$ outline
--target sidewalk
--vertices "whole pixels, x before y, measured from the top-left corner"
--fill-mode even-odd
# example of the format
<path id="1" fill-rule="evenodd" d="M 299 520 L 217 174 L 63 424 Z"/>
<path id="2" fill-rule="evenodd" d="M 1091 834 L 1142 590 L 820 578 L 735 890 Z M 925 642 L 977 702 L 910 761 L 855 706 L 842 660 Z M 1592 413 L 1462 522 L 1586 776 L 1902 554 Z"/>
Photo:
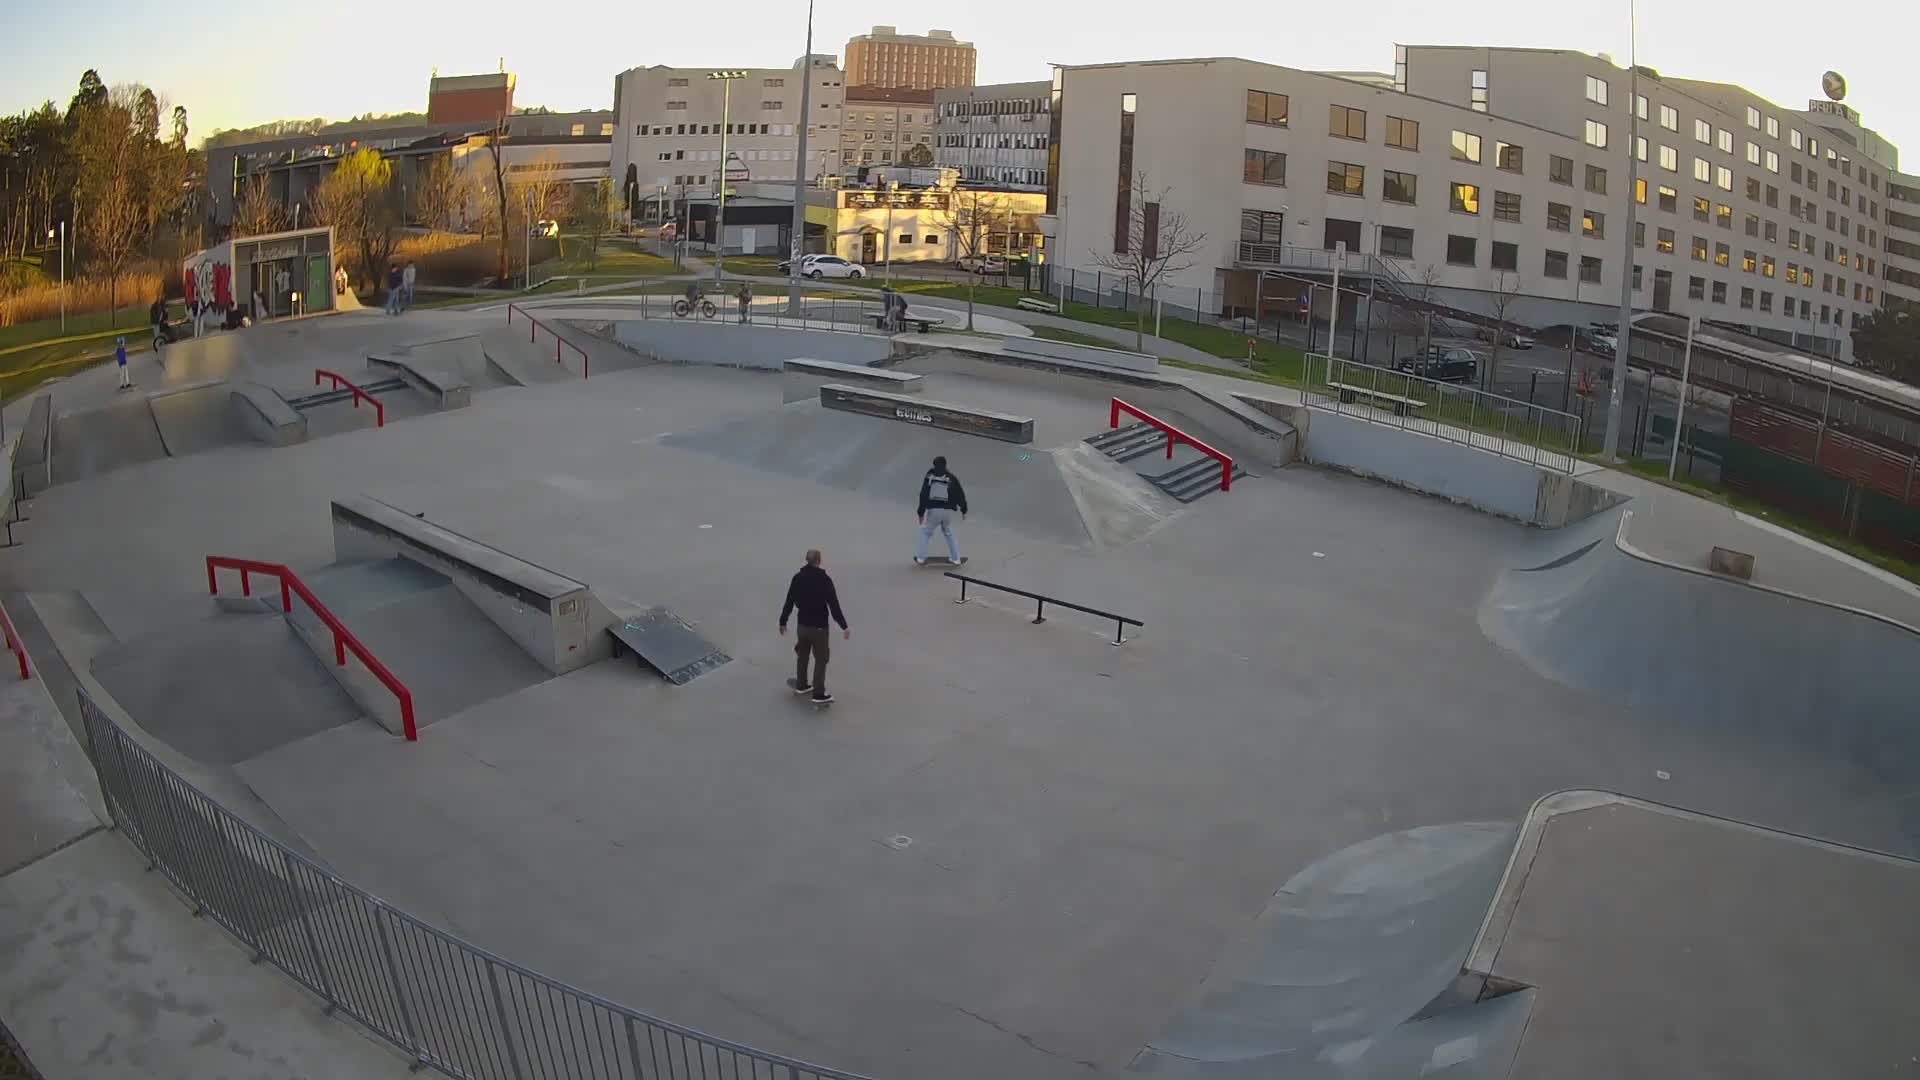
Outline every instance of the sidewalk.
<path id="1" fill-rule="evenodd" d="M 8 681 L 0 691 L 0 1017 L 46 1080 L 388 1077 L 408 1076 L 406 1060 L 353 1025 L 324 1015 L 321 1003 L 275 969 L 251 964 L 247 952 L 210 919 L 198 918 L 120 833 L 109 831 L 88 761 L 36 675 L 30 682 Z"/>

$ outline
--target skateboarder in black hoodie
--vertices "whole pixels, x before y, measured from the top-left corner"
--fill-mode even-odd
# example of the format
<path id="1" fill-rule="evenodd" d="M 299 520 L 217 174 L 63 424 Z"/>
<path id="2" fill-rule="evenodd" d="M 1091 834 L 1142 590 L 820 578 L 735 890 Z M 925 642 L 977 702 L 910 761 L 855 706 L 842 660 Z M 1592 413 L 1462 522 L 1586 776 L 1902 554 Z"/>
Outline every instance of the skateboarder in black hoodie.
<path id="1" fill-rule="evenodd" d="M 841 608 L 833 581 L 822 567 L 822 553 L 816 548 L 806 552 L 805 565 L 792 577 L 779 620 L 779 634 L 785 635 L 789 617 L 798 612 L 796 635 L 796 677 L 787 684 L 797 695 L 811 691 L 813 702 L 824 704 L 834 700 L 825 685 L 825 672 L 830 656 L 829 616 L 842 628 L 844 638 L 850 639 L 850 629 Z M 808 681 L 808 665 L 810 654 L 813 662 L 812 681 Z"/>
<path id="2" fill-rule="evenodd" d="M 958 477 L 948 472 L 945 456 L 936 456 L 920 487 L 917 509 L 920 526 L 915 562 L 924 566 L 927 560 L 927 548 L 934 531 L 938 530 L 945 538 L 951 564 L 958 565 L 963 561 L 959 555 L 952 527 L 953 512 L 957 510 L 963 520 L 969 511 L 966 495 Z"/>

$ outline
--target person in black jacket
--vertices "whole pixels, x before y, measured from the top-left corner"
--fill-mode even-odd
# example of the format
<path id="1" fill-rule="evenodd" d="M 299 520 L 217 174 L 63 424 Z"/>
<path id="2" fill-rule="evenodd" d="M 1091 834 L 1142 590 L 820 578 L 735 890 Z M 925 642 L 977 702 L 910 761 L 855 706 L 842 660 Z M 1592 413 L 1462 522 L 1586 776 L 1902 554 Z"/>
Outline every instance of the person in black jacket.
<path id="1" fill-rule="evenodd" d="M 841 627 L 844 639 L 850 639 L 850 628 L 841 608 L 834 583 L 822 566 L 822 552 L 811 548 L 805 555 L 805 564 L 791 579 L 779 620 L 779 634 L 785 635 L 789 618 L 797 612 L 796 647 L 796 675 L 790 684 L 795 693 L 811 693 L 814 702 L 823 703 L 834 700 L 826 688 L 825 673 L 830 657 L 829 617 Z M 812 680 L 808 679 L 809 656 L 813 662 Z"/>
<path id="2" fill-rule="evenodd" d="M 924 475 L 918 498 L 917 511 L 920 527 L 914 562 L 924 565 L 927 559 L 927 549 L 933 533 L 937 530 L 944 536 L 951 563 L 957 565 L 963 561 L 958 552 L 952 525 L 953 514 L 957 509 L 963 520 L 968 512 L 967 498 L 959 479 L 949 471 L 944 456 L 936 456 L 929 471 Z"/>

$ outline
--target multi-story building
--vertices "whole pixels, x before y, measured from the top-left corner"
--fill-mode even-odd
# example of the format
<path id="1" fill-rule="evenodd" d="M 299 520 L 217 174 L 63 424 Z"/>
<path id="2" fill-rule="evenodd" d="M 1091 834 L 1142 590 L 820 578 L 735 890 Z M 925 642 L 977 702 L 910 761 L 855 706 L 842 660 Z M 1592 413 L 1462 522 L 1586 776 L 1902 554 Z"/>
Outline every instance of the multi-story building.
<path id="1" fill-rule="evenodd" d="M 815 57 L 811 67 L 746 69 L 742 78 L 720 80 L 707 77 L 717 69 L 656 66 L 626 70 L 616 77 L 611 172 L 616 189 L 632 189 L 636 202 L 700 193 L 711 194 L 730 170 L 736 182 L 789 178 L 795 174 L 800 125 L 807 125 L 809 165 L 805 173 L 814 178 L 838 173 L 841 153 L 841 129 L 845 90 L 840 70 L 827 58 Z M 801 114 L 802 78 L 812 78 L 811 117 Z M 724 134 L 729 168 L 722 168 L 721 145 Z"/>
<path id="2" fill-rule="evenodd" d="M 512 73 L 500 72 L 475 75 L 442 77 L 435 74 L 430 80 L 427 117 L 428 124 L 457 123 L 486 123 L 512 114 L 516 79 Z"/>
<path id="3" fill-rule="evenodd" d="M 1630 273 L 1635 307 L 1699 315 L 1814 351 L 1850 357 L 1849 329 L 1884 293 L 1881 260 L 1888 168 L 1854 149 L 1872 133 L 1835 131 L 1839 117 L 1786 111 L 1735 86 L 1666 78 L 1641 68 L 1638 80 L 1606 59 L 1564 50 L 1401 47 L 1389 85 L 1226 58 L 1069 67 L 1055 72 L 1058 165 L 1050 178 L 1059 267 L 1086 261 L 1075 253 L 1114 250 L 1131 186 L 1119 180 L 1140 171 L 1206 239 L 1186 269 L 1165 284 L 1194 290 L 1222 309 L 1251 307 L 1263 272 L 1325 264 L 1324 250 L 1344 241 L 1356 272 L 1468 313 L 1491 313 L 1529 325 L 1591 320 L 1618 302 L 1623 274 Z M 1628 197 L 1636 199 L 1631 265 L 1623 258 Z"/>
<path id="4" fill-rule="evenodd" d="M 847 42 L 845 53 L 846 82 L 850 85 L 902 87 L 924 90 L 973 85 L 975 81 L 976 53 L 973 43 L 956 40 L 950 30 L 933 29 L 924 36 L 899 34 L 894 26 L 876 26 L 867 34 L 855 36 Z"/>
<path id="5" fill-rule="evenodd" d="M 1888 174 L 1886 187 L 1884 256 L 1885 260 L 1884 287 L 1889 298 L 1920 315 L 1920 176 L 1895 172 Z"/>
<path id="6" fill-rule="evenodd" d="M 935 95 L 937 118 L 935 149 L 937 164 L 957 169 L 964 181 L 1015 190 L 1040 191 L 1046 187 L 1047 150 L 1050 136 L 1050 82 L 1042 81 L 971 86 L 939 90 Z"/>
<path id="7" fill-rule="evenodd" d="M 934 163 L 933 139 L 935 127 L 934 91 L 908 88 L 848 85 L 845 89 L 845 103 L 840 132 L 840 168 L 844 176 L 857 176 L 861 168 L 881 165 Z M 925 161 L 908 161 L 910 148 L 923 147 Z"/>

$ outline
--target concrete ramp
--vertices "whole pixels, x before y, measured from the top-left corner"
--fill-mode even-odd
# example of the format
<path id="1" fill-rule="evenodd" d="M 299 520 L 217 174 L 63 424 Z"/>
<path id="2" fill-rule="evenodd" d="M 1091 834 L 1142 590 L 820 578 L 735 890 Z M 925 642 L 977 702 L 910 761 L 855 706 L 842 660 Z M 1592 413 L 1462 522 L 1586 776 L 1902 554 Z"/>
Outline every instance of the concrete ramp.
<path id="1" fill-rule="evenodd" d="M 577 379 L 578 375 L 554 361 L 551 350 L 542 352 L 529 342 L 523 325 L 495 327 L 477 335 L 481 362 L 485 369 L 484 378 L 490 386 L 535 386 L 547 383 Z"/>
<path id="2" fill-rule="evenodd" d="M 52 422 L 51 473 L 53 484 L 77 481 L 168 456 L 167 448 L 147 397 L 141 394 L 103 407 L 56 416 Z"/>
<path id="3" fill-rule="evenodd" d="M 168 391 L 154 395 L 148 400 L 167 455 L 178 456 L 234 445 L 252 444 L 256 441 L 240 413 L 240 404 L 234 400 L 234 389 L 224 381 L 206 385 Z"/>

